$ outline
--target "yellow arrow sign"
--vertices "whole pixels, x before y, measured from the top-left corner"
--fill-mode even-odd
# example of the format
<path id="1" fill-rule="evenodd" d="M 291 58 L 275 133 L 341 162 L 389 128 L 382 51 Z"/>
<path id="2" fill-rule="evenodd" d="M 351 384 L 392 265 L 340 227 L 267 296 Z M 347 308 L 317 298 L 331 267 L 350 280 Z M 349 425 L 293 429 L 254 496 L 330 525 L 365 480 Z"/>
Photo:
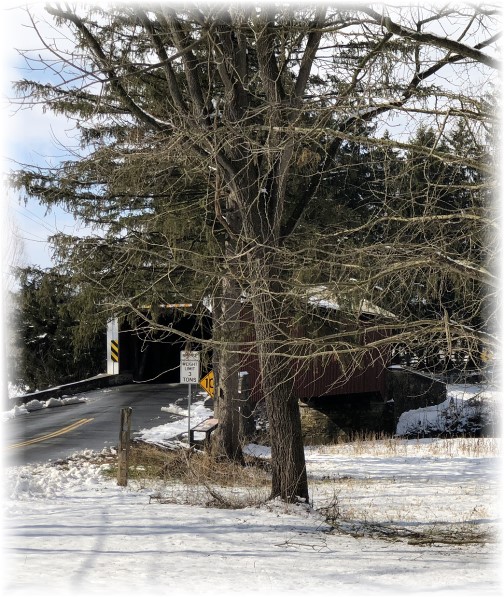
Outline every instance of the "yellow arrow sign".
<path id="1" fill-rule="evenodd" d="M 211 398 L 214 398 L 214 375 L 213 371 L 210 371 L 205 377 L 200 380 L 200 386 L 209 394 Z"/>

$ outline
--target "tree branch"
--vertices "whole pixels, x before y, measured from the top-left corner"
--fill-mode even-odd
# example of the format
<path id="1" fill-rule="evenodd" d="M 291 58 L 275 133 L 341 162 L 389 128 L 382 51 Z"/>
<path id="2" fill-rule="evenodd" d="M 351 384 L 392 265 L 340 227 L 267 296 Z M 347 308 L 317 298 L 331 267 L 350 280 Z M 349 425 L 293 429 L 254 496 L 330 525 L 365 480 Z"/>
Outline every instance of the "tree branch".
<path id="1" fill-rule="evenodd" d="M 387 30 L 396 35 L 422 43 L 447 50 L 448 52 L 457 54 L 462 57 L 468 58 L 497 70 L 501 68 L 501 62 L 480 51 L 479 49 L 449 38 L 436 35 L 432 33 L 420 32 L 398 24 L 389 17 L 380 14 L 369 7 L 359 7 L 360 10 L 370 16 L 378 24 L 384 26 Z M 495 40 L 496 36 L 492 36 L 492 40 Z"/>

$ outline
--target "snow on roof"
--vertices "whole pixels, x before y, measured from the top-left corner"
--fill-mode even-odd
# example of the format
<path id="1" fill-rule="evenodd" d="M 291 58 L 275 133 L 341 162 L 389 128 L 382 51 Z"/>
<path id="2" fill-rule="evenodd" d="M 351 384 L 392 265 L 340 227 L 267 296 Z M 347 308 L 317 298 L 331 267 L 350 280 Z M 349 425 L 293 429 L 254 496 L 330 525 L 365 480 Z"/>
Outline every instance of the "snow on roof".
<path id="1" fill-rule="evenodd" d="M 325 286 L 317 286 L 310 289 L 309 294 L 308 302 L 319 307 L 340 311 L 342 308 L 334 292 L 329 289 Z M 360 299 L 355 305 L 351 305 L 353 310 L 360 314 L 379 315 L 385 317 L 394 319 L 395 315 L 384 309 L 365 299 Z"/>

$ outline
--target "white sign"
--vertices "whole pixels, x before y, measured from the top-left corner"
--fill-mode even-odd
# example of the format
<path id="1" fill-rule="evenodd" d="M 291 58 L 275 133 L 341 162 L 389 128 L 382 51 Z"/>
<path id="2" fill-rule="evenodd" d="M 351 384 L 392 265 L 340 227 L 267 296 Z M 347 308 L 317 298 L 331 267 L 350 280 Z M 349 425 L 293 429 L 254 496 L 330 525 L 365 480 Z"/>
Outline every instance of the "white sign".
<path id="1" fill-rule="evenodd" d="M 180 354 L 180 358 L 181 362 L 184 361 L 200 361 L 200 352 L 198 351 L 181 351 Z"/>
<path id="2" fill-rule="evenodd" d="M 200 353 L 196 351 L 181 351 L 180 356 L 180 383 L 187 384 L 195 384 L 199 383 L 200 371 Z"/>

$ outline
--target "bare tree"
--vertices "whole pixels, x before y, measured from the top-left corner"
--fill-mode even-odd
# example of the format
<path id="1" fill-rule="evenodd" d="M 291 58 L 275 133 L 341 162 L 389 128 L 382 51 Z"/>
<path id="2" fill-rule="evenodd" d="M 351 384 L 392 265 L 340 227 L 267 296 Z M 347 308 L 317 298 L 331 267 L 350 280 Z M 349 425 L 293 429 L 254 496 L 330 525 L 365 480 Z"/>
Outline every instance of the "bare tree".
<path id="1" fill-rule="evenodd" d="M 23 82 L 18 87 L 33 101 L 39 99 L 51 109 L 87 119 L 87 138 L 109 150 L 109 138 L 127 154 L 134 143 L 158 165 L 181 161 L 207 183 L 208 193 L 200 195 L 212 231 L 219 230 L 218 255 L 190 263 L 209 272 L 219 344 L 219 417 L 221 421 L 221 444 L 228 455 L 241 458 L 233 398 L 242 344 L 236 342 L 244 299 L 251 307 L 262 389 L 270 420 L 273 470 L 272 495 L 288 501 L 309 499 L 298 406 L 293 387 L 298 368 L 311 359 L 337 358 L 346 376 L 364 363 L 366 357 L 388 345 L 419 343 L 443 336 L 448 351 L 456 342 L 480 344 L 492 335 L 444 311 L 441 288 L 448 272 L 475 298 L 488 295 L 474 284 L 494 281 L 481 252 L 467 253 L 468 247 L 444 242 L 453 226 L 478 224 L 470 230 L 475 244 L 482 246 L 481 234 L 491 226 L 492 215 L 487 208 L 492 173 L 486 139 L 495 119 L 490 96 L 482 95 L 499 67 L 495 52 L 500 18 L 495 8 L 466 5 L 455 8 L 419 7 L 393 8 L 361 6 L 351 9 L 326 4 L 307 8 L 234 5 L 228 7 L 191 4 L 182 7 L 160 4 L 78 9 L 53 3 L 46 10 L 77 44 L 65 50 L 40 34 L 46 48 L 61 66 L 61 82 L 45 85 Z M 462 184 L 472 199 L 463 207 L 441 208 L 437 192 L 445 182 L 425 183 L 423 210 L 406 209 L 419 198 L 405 186 L 406 172 L 389 175 L 392 153 L 402 158 L 405 151 L 483 174 L 478 181 L 467 178 Z M 358 148 L 357 159 L 371 161 L 382 184 L 352 204 L 332 184 L 348 167 L 343 160 L 350 146 Z M 333 324 L 330 332 L 315 337 L 294 335 L 300 311 L 305 311 L 320 288 L 339 306 L 325 321 Z M 383 305 L 375 324 L 357 339 L 355 328 L 341 325 L 343 316 L 356 322 L 364 301 Z M 477 141 L 469 154 L 461 146 L 443 148 L 438 141 L 454 127 L 455 119 L 466 122 L 465 130 Z M 411 290 L 415 275 L 429 290 L 429 298 L 440 307 L 426 314 L 410 308 L 424 298 Z M 423 122 L 435 129 L 439 137 L 433 144 L 411 143 L 409 136 Z M 170 266 L 157 281 L 166 280 L 192 251 L 170 247 Z M 402 135 L 385 134 L 386 116 L 391 127 L 397 118 Z M 167 248 L 150 242 L 150 254 L 163 253 Z M 45 188 L 32 189 L 31 193 L 49 199 Z M 132 134 L 121 137 L 116 128 L 127 126 Z M 396 291 L 409 288 L 407 300 Z M 319 217 L 323 210 L 331 215 L 324 221 Z M 135 300 L 124 301 L 135 312 Z M 54 193 L 51 201 L 66 201 Z M 315 326 L 320 315 L 310 313 Z M 109 126 L 97 126 L 106 117 Z"/>

